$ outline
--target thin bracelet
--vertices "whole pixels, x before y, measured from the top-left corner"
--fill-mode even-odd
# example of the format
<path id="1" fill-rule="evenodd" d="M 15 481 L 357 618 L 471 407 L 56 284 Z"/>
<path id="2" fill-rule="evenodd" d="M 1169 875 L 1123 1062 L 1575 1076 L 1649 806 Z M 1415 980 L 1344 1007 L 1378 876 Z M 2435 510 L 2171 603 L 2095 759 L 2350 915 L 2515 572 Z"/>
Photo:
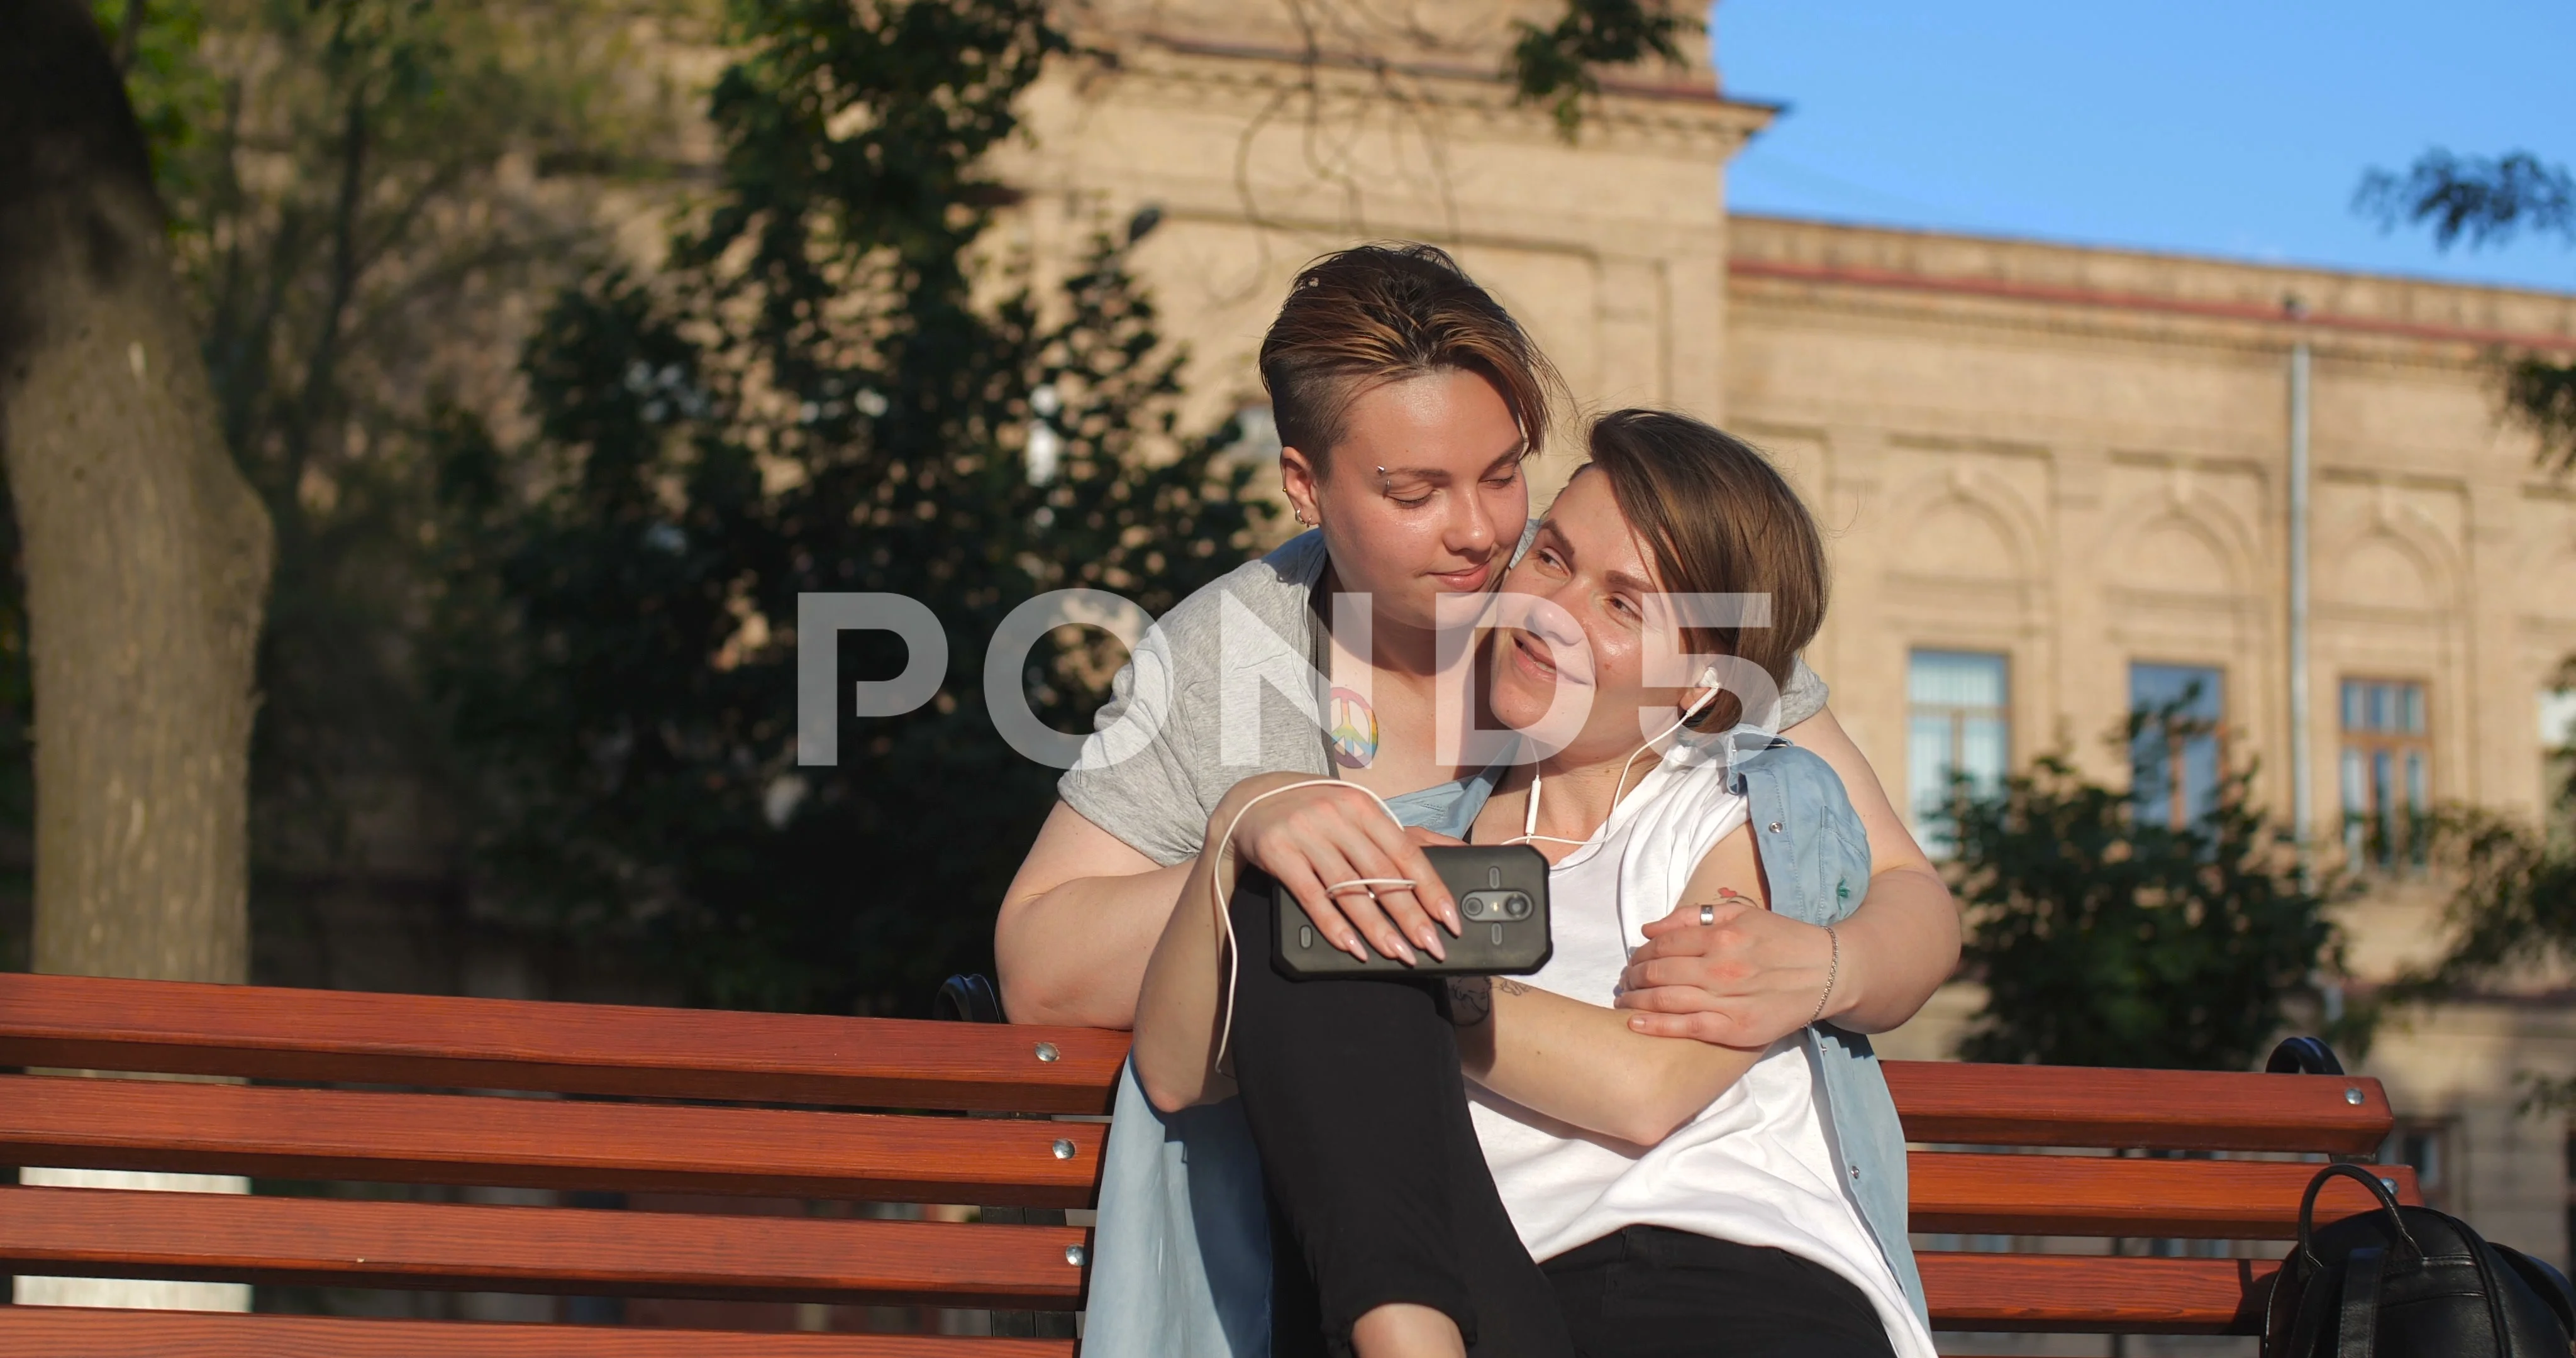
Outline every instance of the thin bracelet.
<path id="1" fill-rule="evenodd" d="M 1828 977 L 1816 1009 L 1809 1022 L 1809 1027 L 1822 1020 L 1833 991 L 1839 969 L 1839 936 L 1833 924 L 1823 926 L 1828 934 L 1831 950 Z"/>

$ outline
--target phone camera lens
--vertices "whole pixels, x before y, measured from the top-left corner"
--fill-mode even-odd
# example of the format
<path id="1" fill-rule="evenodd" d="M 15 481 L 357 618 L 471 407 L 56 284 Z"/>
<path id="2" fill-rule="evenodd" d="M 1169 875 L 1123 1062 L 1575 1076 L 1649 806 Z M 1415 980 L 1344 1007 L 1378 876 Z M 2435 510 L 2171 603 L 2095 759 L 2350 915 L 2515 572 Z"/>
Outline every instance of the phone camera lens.
<path id="1" fill-rule="evenodd" d="M 1532 899 L 1525 893 L 1513 892 L 1506 897 L 1502 904 L 1504 916 L 1512 920 L 1521 920 L 1529 917 L 1534 909 Z"/>
<path id="2" fill-rule="evenodd" d="M 1489 898 L 1483 893 L 1469 893 L 1463 900 L 1462 907 L 1464 915 L 1470 919 L 1482 919 L 1486 917 L 1489 907 Z"/>

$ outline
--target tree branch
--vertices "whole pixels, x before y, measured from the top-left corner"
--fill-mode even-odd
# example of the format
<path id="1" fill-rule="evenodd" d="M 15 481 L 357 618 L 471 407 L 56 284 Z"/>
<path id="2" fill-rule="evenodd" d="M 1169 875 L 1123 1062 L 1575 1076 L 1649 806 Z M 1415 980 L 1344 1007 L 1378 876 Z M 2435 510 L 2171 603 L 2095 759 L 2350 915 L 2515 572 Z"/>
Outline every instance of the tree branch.
<path id="1" fill-rule="evenodd" d="M 1575 138 L 1582 115 L 1582 99 L 1599 92 L 1598 67 L 1639 64 L 1651 57 L 1679 65 L 1687 61 L 1678 45 L 1681 35 L 1702 30 L 1702 21 L 1652 0 L 1567 0 L 1567 13 L 1550 29 L 1517 20 L 1518 39 L 1503 72 L 1517 84 L 1517 103 L 1547 103 L 1567 141 Z"/>
<path id="2" fill-rule="evenodd" d="M 347 99 L 342 150 L 342 173 L 333 219 L 333 258 L 330 289 L 307 365 L 296 419 L 286 433 L 286 451 L 277 500 L 283 511 L 278 527 L 282 541 L 300 532 L 298 484 L 310 453 L 315 428 L 325 413 L 334 393 L 342 327 L 355 290 L 359 268 L 357 257 L 358 216 L 363 205 L 364 173 L 369 133 L 366 104 L 368 85 L 362 76 L 351 88 Z"/>
<path id="3" fill-rule="evenodd" d="M 2402 224 L 2429 225 L 2437 248 L 2445 250 L 2464 239 L 2471 250 L 2504 243 L 2524 230 L 2560 236 L 2576 246 L 2576 178 L 2563 166 L 2548 165 L 2526 150 L 2491 158 L 2461 158 L 2440 147 L 2426 151 L 2402 176 L 2380 168 L 2368 171 L 2356 191 L 2352 209 L 2391 230 Z M 2510 416 L 2540 436 L 2539 463 L 2561 472 L 2576 469 L 2576 365 L 2535 354 L 2499 357 L 2503 405 Z"/>
<path id="4" fill-rule="evenodd" d="M 2534 354 L 2507 361 L 2504 373 L 2504 403 L 2515 418 L 2539 436 L 2542 446 L 2537 459 L 2544 465 L 2560 472 L 2576 470 L 2576 362 L 2555 361 Z"/>
<path id="5" fill-rule="evenodd" d="M 2427 150 L 2402 176 L 2380 168 L 2368 171 L 2356 191 L 2352 208 L 2359 214 L 2379 221 L 2383 229 L 2430 224 L 2437 247 L 2446 250 L 2464 237 L 2472 250 L 2505 242 L 2522 229 L 2558 234 L 2576 244 L 2576 181 L 2564 167 L 2547 165 L 2528 151 L 2514 151 L 2497 158 L 2459 158 L 2442 148 Z"/>

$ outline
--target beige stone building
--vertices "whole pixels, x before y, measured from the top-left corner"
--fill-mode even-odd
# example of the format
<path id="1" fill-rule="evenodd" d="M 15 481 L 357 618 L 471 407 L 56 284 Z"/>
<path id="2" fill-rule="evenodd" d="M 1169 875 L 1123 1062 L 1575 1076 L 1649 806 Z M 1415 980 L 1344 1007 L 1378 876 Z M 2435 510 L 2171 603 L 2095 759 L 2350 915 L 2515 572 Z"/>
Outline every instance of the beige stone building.
<path id="1" fill-rule="evenodd" d="M 2292 764 L 2288 531 L 2293 347 L 2310 349 L 2309 829 L 2329 858 L 2341 856 L 2347 815 L 2463 801 L 2531 817 L 2546 800 L 2542 728 L 2559 664 L 2576 649 L 2576 515 L 2568 487 L 2535 469 L 2533 442 L 2497 419 L 2486 350 L 2499 342 L 2576 346 L 2576 298 L 2013 242 L 1738 218 L 1731 223 L 1728 422 L 1782 458 L 1835 532 L 1839 595 L 1812 662 L 1835 684 L 1834 707 L 1892 786 L 1921 785 L 1935 762 L 2013 764 L 2061 750 L 2106 777 L 2125 777 L 2124 756 L 2104 738 L 2158 681 L 2196 674 L 2213 694 L 2229 761 L 2259 760 L 2257 794 L 2286 812 Z M 2406 1123 L 2399 1153 L 2425 1168 L 2428 1193 L 2503 1239 L 2566 1258 L 2570 1141 L 2563 1119 L 2516 1116 L 2518 1075 L 2576 1071 L 2576 1026 L 2566 1005 L 2536 994 L 2409 1017 L 2368 1058 Z M 2441 885 L 2398 862 L 2347 913 L 2356 971 L 2366 982 L 2436 943 Z M 1886 1045 L 1909 1055 L 1940 1056 L 1976 997 L 1961 986 Z"/>
<path id="2" fill-rule="evenodd" d="M 2293 350 L 2307 348 L 2310 444 L 2307 765 L 2312 832 L 2335 852 L 2347 815 L 2456 800 L 2530 816 L 2544 804 L 2543 696 L 2576 642 L 2576 491 L 2534 469 L 2532 439 L 2499 420 L 2486 354 L 2498 344 L 2576 348 L 2576 296 L 1727 214 L 1726 163 L 1773 111 L 1720 96 L 1713 68 L 1640 72 L 1603 93 L 1572 144 L 1497 78 L 1513 19 L 1562 12 L 1548 3 L 1209 4 L 1196 0 L 1100 0 L 1067 8 L 1093 54 L 1062 65 L 1032 100 L 1032 138 L 1010 170 L 1028 196 L 1012 230 L 1044 261 L 1150 204 L 1164 220 L 1140 256 L 1173 331 L 1192 345 L 1200 415 L 1260 406 L 1253 348 L 1294 267 L 1320 251 L 1367 237 L 1415 237 L 1448 245 L 1530 325 L 1588 405 L 1661 404 L 1720 421 L 1775 453 L 1833 532 L 1838 595 L 1812 660 L 1834 686 L 1833 706 L 1894 790 L 1935 781 L 1945 763 L 1990 771 L 2062 750 L 2103 776 L 2126 776 L 2106 738 L 2137 699 L 2195 680 L 2224 725 L 2227 760 L 2260 759 L 2262 797 L 2290 806 Z M 2432 1194 L 2503 1239 L 2566 1260 L 2572 1143 L 2563 1120 L 2515 1115 L 2520 1072 L 2576 1073 L 2576 1016 L 2548 994 L 2452 1007 L 2385 1036 L 2367 1066 L 2387 1080 Z M 2430 946 L 2441 892 L 2401 866 L 2349 913 L 2365 980 Z M 1976 997 L 1959 987 L 1886 1045 L 1907 1055 L 1942 1055 Z M 2203 757 L 2175 795 L 2201 796 Z"/>

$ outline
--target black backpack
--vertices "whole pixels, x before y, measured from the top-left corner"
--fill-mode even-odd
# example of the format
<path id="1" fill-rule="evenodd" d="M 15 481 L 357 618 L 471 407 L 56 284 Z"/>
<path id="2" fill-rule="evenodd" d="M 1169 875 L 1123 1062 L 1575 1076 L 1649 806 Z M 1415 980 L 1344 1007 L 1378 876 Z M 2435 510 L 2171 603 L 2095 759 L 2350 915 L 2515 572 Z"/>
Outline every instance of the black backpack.
<path id="1" fill-rule="evenodd" d="M 2555 1267 L 2512 1249 L 2491 1244 L 2460 1220 L 2430 1208 L 2399 1205 L 2391 1189 L 2364 1165 L 2336 1164 L 2321 1169 L 2307 1188 L 2301 1207 L 2297 1248 L 2283 1262 L 2268 1300 L 2262 1348 L 2263 1358 L 2568 1358 L 2576 1331 L 2576 1291 Z M 2379 1199 L 2379 1209 L 2313 1228 L 2315 1201 L 2329 1178 L 2358 1179 Z"/>

